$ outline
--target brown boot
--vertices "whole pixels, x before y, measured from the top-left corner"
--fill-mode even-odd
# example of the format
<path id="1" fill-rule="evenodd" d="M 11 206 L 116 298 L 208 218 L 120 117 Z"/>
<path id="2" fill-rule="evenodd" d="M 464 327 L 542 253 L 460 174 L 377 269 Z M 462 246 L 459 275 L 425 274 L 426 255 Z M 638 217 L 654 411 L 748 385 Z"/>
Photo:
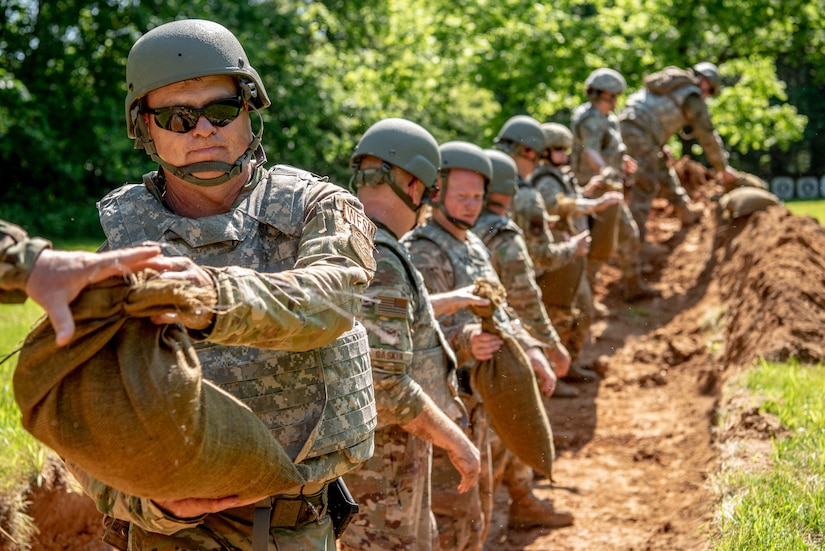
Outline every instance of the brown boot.
<path id="1" fill-rule="evenodd" d="M 636 275 L 625 278 L 625 284 L 623 296 L 626 301 L 631 302 L 640 300 L 658 298 L 662 296 L 661 291 L 650 286 L 645 283 L 640 276 Z"/>
<path id="2" fill-rule="evenodd" d="M 598 374 L 594 371 L 587 368 L 572 364 L 568 372 L 563 378 L 568 382 L 588 382 L 598 380 Z"/>
<path id="3" fill-rule="evenodd" d="M 548 528 L 559 528 L 572 525 L 574 521 L 573 515 L 569 511 L 556 511 L 548 501 L 539 501 L 531 492 L 512 502 L 509 509 L 508 529 L 524 529 L 537 527 Z"/>

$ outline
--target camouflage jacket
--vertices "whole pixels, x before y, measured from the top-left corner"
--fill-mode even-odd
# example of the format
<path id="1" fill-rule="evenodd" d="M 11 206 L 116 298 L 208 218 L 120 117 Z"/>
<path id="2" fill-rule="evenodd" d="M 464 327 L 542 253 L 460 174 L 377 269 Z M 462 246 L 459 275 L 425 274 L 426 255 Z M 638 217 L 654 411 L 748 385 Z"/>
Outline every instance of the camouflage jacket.
<path id="1" fill-rule="evenodd" d="M 707 105 L 698 86 L 690 84 L 675 89 L 668 95 L 655 94 L 645 87 L 630 95 L 619 115 L 623 132 L 633 132 L 645 136 L 658 147 L 664 146 L 672 136 L 686 126 L 690 125 L 698 140 L 710 165 L 719 171 L 724 171 L 727 164 L 727 155 L 720 137 L 713 127 Z"/>
<path id="2" fill-rule="evenodd" d="M 490 259 L 490 254 L 478 236 L 468 231 L 464 241 L 460 241 L 430 218 L 426 224 L 405 235 L 401 241 L 409 252 L 415 265 L 422 274 L 428 289 L 431 293 L 441 293 L 472 285 L 476 279 L 481 277 L 499 280 Z M 474 360 L 471 353 L 471 330 L 480 323 L 480 318 L 468 309 L 464 308 L 452 314 L 439 316 L 438 320 L 448 340 L 456 352 L 459 365 L 463 367 L 473 366 Z M 499 325 L 514 335 L 524 348 L 545 345 L 530 335 L 506 306 L 495 309 L 494 315 Z"/>
<path id="3" fill-rule="evenodd" d="M 582 198 L 582 194 L 575 177 L 571 172 L 564 173 L 556 167 L 544 165 L 539 167 L 530 175 L 530 182 L 543 197 L 548 213 L 561 217 L 554 227 L 554 236 L 556 231 L 568 233 L 572 235 L 576 235 L 588 229 L 588 221 L 586 215 L 571 214 L 564 209 L 560 209 L 558 199 L 560 195 L 566 198 L 574 200 Z"/>
<path id="4" fill-rule="evenodd" d="M 52 247 L 48 241 L 38 238 L 30 238 L 22 228 L 13 224 L 0 220 L 0 303 L 20 303 L 26 300 L 25 288 L 27 279 L 37 257 L 43 249 Z"/>
<path id="5" fill-rule="evenodd" d="M 515 196 L 514 196 L 511 209 L 513 219 L 523 232 L 530 256 L 534 264 L 536 277 L 564 266 L 568 264 L 575 255 L 575 244 L 568 242 L 556 242 L 549 226 L 549 215 L 541 193 L 527 181 L 523 179 L 519 179 Z"/>
<path id="6" fill-rule="evenodd" d="M 622 139 L 619 121 L 618 117 L 613 113 L 603 114 L 588 102 L 575 109 L 571 123 L 571 130 L 573 134 L 573 146 L 571 156 L 571 166 L 578 181 L 587 183 L 597 172 L 587 162 L 584 156 L 584 151 L 589 149 L 599 152 L 607 165 L 623 172 L 623 165 L 622 158 L 625 152 L 625 147 Z"/>
<path id="7" fill-rule="evenodd" d="M 347 472 L 371 455 L 376 414 L 369 361 L 367 337 L 360 323 L 352 324 L 376 265 L 372 255 L 375 228 L 356 199 L 346 191 L 307 172 L 281 165 L 264 171 L 244 191 L 232 209 L 224 214 L 195 219 L 175 215 L 160 202 L 162 181 L 155 172 L 145 176 L 143 184 L 126 185 L 110 193 L 97 204 L 107 241 L 103 248 L 123 248 L 149 240 L 160 243 L 165 254 L 190 256 L 212 275 L 219 295 L 215 322 L 207 341 L 197 345 L 204 376 L 255 410 L 294 461 L 307 470 L 310 483 L 324 483 Z M 123 495 L 93 479 L 84 485 L 103 513 L 128 519 L 147 531 L 169 534 L 198 525 L 202 519 L 170 519 L 148 499 Z"/>
<path id="8" fill-rule="evenodd" d="M 451 406 L 454 389 L 450 390 L 448 378 L 454 375 L 455 357 L 445 338 L 435 317 L 423 279 L 409 257 L 407 252 L 392 233 L 377 221 L 378 230 L 375 238 L 377 267 L 375 276 L 366 292 L 366 296 L 359 318 L 368 331 L 378 417 L 378 428 L 393 424 L 407 424 L 420 414 L 423 408 L 422 393 L 426 392 L 445 411 Z"/>
<path id="9" fill-rule="evenodd" d="M 473 228 L 473 232 L 480 237 L 491 253 L 491 262 L 507 292 L 507 302 L 532 335 L 550 347 L 555 348 L 560 342 L 558 334 L 552 325 L 548 314 L 541 299 L 541 291 L 536 281 L 535 272 L 522 231 L 510 218 L 484 210 Z"/>

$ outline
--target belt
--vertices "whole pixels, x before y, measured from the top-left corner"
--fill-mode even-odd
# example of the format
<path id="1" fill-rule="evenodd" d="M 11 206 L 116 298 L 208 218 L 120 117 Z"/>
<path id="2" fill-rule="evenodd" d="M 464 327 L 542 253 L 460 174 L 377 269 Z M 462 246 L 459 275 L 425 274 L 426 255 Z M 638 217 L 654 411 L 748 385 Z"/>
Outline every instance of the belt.
<path id="1" fill-rule="evenodd" d="M 296 529 L 311 522 L 320 520 L 327 514 L 328 496 L 328 486 L 324 485 L 321 490 L 316 493 L 307 495 L 285 496 L 281 495 L 267 497 L 256 503 L 253 524 L 253 551 L 266 551 L 268 547 L 269 533 L 269 528 L 287 528 Z"/>

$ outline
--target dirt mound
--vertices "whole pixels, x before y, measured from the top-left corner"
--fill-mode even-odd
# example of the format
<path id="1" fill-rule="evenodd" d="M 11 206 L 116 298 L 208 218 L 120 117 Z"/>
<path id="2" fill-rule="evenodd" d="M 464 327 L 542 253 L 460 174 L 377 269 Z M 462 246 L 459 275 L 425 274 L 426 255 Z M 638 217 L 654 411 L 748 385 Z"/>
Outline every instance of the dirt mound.
<path id="1" fill-rule="evenodd" d="M 785 361 L 793 357 L 804 363 L 814 363 L 825 358 L 825 229 L 814 218 L 795 216 L 780 204 L 745 219 L 737 219 L 721 227 L 719 281 L 722 298 L 727 307 L 726 322 L 728 335 L 724 361 L 728 365 L 749 364 L 757 355 L 772 360 Z"/>

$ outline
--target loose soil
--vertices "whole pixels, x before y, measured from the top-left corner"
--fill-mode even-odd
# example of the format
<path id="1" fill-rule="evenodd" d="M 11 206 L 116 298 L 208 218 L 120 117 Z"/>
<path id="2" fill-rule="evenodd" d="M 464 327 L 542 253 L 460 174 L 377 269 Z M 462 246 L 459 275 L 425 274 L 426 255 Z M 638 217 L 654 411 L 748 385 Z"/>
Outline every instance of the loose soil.
<path id="1" fill-rule="evenodd" d="M 535 495 L 575 514 L 575 524 L 567 529 L 506 530 L 507 495 L 503 488 L 496 497 L 496 511 L 486 549 L 498 551 L 533 550 L 708 550 L 716 499 L 708 481 L 720 464 L 716 441 L 733 435 L 762 437 L 780 430 L 774 421 L 747 410 L 727 435 L 715 432 L 715 414 L 723 382 L 760 356 L 778 360 L 797 358 L 807 363 L 825 359 L 825 231 L 813 218 L 792 216 L 782 205 L 730 221 L 719 213 L 716 200 L 725 190 L 697 164 L 681 160 L 676 167 L 691 197 L 706 208 L 699 223 L 683 229 L 665 201 L 656 200 L 648 228 L 649 240 L 667 245 L 671 252 L 646 260 L 645 271 L 650 283 L 664 292 L 662 298 L 628 304 L 621 300 L 619 271 L 608 265 L 597 293 L 613 312 L 593 326 L 592 339 L 580 362 L 604 374 L 598 381 L 576 384 L 582 395 L 573 399 L 551 399 L 547 403 L 558 451 L 553 484 L 543 478 L 535 480 Z M 45 483 L 31 492 L 29 513 L 41 530 L 31 548 L 46 551 L 62 549 L 100 550 L 100 519 L 89 500 L 67 490 L 63 470 L 52 464 L 44 474 Z"/>

